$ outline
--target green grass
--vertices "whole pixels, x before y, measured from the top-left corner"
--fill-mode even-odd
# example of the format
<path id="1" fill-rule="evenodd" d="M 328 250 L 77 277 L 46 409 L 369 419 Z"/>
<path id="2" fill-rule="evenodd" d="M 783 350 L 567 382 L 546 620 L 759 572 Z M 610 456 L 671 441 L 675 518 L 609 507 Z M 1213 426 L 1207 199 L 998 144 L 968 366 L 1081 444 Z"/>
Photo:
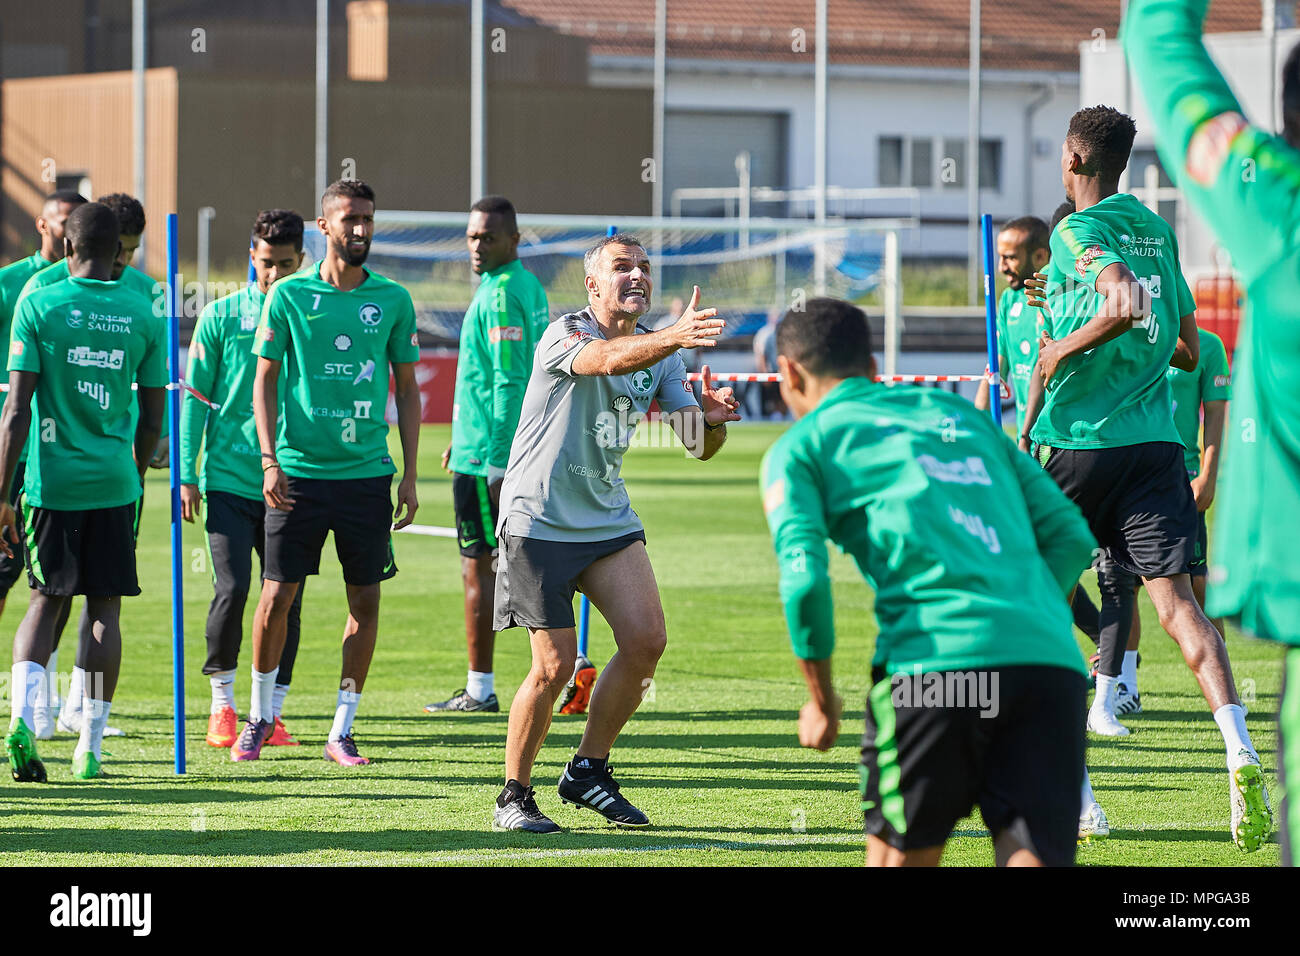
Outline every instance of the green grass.
<path id="1" fill-rule="evenodd" d="M 678 450 L 634 448 L 624 464 L 632 499 L 644 521 L 669 626 L 669 646 L 652 691 L 612 755 L 619 779 L 656 824 L 649 832 L 616 832 L 588 811 L 560 806 L 552 786 L 580 736 L 581 718 L 557 717 L 536 771 L 540 802 L 568 832 L 548 838 L 490 832 L 490 806 L 501 785 L 506 714 L 429 717 L 420 708 L 462 686 L 465 666 L 458 556 L 452 540 L 398 535 L 399 576 L 385 588 L 379 646 L 361 704 L 356 736 L 373 765 L 346 771 L 321 759 L 333 703 L 344 609 L 340 573 L 328 544 L 323 574 L 307 584 L 301 651 L 286 712 L 302 748 L 269 748 L 259 762 L 238 764 L 203 743 L 208 701 L 202 634 L 210 588 L 200 530 L 186 527 L 186 678 L 189 773 L 172 774 L 171 672 L 166 495 L 161 473 L 152 473 L 139 552 L 143 596 L 124 602 L 125 661 L 111 721 L 130 735 L 108 741 L 107 780 L 77 783 L 69 777 L 73 740 L 65 735 L 40 745 L 52 782 L 44 787 L 0 781 L 0 864 L 108 865 L 386 864 L 859 865 L 863 855 L 855 789 L 857 747 L 874 627 L 869 593 L 848 561 L 838 556 L 832 566 L 840 634 L 837 683 L 849 707 L 838 746 L 825 755 L 797 747 L 794 715 L 805 698 L 783 628 L 771 550 L 756 488 L 757 461 L 781 426 L 736 427 L 726 450 L 713 463 L 690 462 Z M 1090 740 L 1089 761 L 1096 789 L 1114 827 L 1112 838 L 1080 849 L 1080 863 L 1138 865 L 1278 865 L 1277 842 L 1248 857 L 1229 841 L 1227 781 L 1219 736 L 1192 678 L 1143 597 L 1145 641 L 1141 677 L 1146 714 L 1126 720 L 1135 733 L 1123 741 Z M 1279 649 L 1232 634 L 1229 641 L 1239 686 L 1254 694 L 1249 725 L 1273 781 Z M 422 436 L 421 524 L 451 524 L 450 480 L 435 467 L 448 428 L 426 427 Z M 507 703 L 527 668 L 526 638 L 517 629 L 497 639 L 497 691 Z M 990 864 L 990 844 L 977 818 L 960 823 L 945 858 L 948 864 Z M 609 630 L 597 622 L 590 646 L 598 664 L 613 652 Z M 250 640 L 246 639 L 236 693 L 241 708 L 247 705 Z M 3 621 L 10 633 L 26 601 L 19 588 Z M 62 670 L 70 668 L 71 641 L 66 642 Z"/>

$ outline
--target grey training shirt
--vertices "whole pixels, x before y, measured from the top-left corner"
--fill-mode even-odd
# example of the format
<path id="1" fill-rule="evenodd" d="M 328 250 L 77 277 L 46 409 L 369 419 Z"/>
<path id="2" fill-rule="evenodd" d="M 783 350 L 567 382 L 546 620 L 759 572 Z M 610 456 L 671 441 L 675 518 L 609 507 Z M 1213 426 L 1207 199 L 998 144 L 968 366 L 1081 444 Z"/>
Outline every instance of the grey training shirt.
<path id="1" fill-rule="evenodd" d="M 605 338 L 590 309 L 557 318 L 544 332 L 537 347 L 502 488 L 497 533 L 555 541 L 584 542 L 610 540 L 644 528 L 632 508 L 619 470 L 636 426 L 655 399 L 664 414 L 697 404 L 681 356 L 676 352 L 647 369 L 624 375 L 574 375 L 572 368 L 577 354 L 595 338 Z"/>

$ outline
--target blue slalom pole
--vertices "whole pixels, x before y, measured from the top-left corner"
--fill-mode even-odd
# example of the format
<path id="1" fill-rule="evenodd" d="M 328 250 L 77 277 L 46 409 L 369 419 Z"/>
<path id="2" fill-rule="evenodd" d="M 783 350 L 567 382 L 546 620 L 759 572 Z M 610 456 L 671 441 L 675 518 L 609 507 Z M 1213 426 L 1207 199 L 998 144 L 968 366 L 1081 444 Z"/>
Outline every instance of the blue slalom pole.
<path id="1" fill-rule="evenodd" d="M 167 395 L 169 422 L 169 443 L 171 511 L 172 601 L 174 726 L 175 770 L 177 775 L 186 773 L 184 680 L 182 555 L 180 491 L 180 418 L 179 319 L 181 308 L 182 286 L 179 263 L 179 231 L 177 214 L 171 212 L 166 219 L 167 249 L 167 292 L 168 310 L 167 343 L 169 389 Z"/>
<path id="2" fill-rule="evenodd" d="M 587 657 L 589 631 L 590 601 L 584 593 L 580 601 L 579 625 L 577 635 L 577 646 L 578 654 L 583 657 Z M 612 236 L 618 233 L 616 225 L 609 225 L 606 231 L 606 236 Z"/>
<path id="3" fill-rule="evenodd" d="M 984 266 L 984 288 L 986 319 L 986 333 L 988 364 L 992 379 L 989 384 L 989 404 L 994 423 L 1000 428 L 1002 423 L 999 352 L 997 338 L 997 304 L 993 293 L 994 255 L 992 220 L 990 213 L 981 216 L 982 245 Z"/>

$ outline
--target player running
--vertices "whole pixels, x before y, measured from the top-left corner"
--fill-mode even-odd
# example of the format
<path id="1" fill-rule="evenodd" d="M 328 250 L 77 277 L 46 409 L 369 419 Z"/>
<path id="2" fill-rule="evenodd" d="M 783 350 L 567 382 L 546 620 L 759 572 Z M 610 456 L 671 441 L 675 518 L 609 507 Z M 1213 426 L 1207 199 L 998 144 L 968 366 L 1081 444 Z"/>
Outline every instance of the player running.
<path id="1" fill-rule="evenodd" d="M 1068 865 L 1074 860 L 1085 740 L 1076 718 L 1086 696 L 1085 666 L 1073 638 L 1067 595 L 1090 560 L 1094 540 L 1078 510 L 986 415 L 975 413 L 964 399 L 939 390 L 878 386 L 866 316 L 857 307 L 834 299 L 811 299 L 805 311 L 787 311 L 777 330 L 782 395 L 799 419 L 766 453 L 762 469 L 763 501 L 780 567 L 780 590 L 790 635 L 812 698 L 800 711 L 799 735 L 802 745 L 828 751 L 837 737 L 842 704 L 832 688 L 833 616 L 826 538 L 851 555 L 874 590 L 878 629 L 862 754 L 862 800 L 870 865 L 937 865 L 954 824 L 978 803 L 993 838 L 998 865 Z"/>
<path id="2" fill-rule="evenodd" d="M 41 213 L 34 222 L 41 242 L 37 252 L 0 269 L 0 340 L 8 342 L 17 301 L 25 284 L 35 273 L 65 258 L 64 227 L 68 214 L 88 200 L 73 190 L 59 190 L 46 196 Z M 47 670 L 47 687 L 39 691 L 34 712 L 35 725 L 33 729 L 39 740 L 51 738 L 59 707 L 57 649 L 50 654 Z M 2 613 L 9 592 L 23 570 L 21 554 L 10 557 L 0 552 L 0 613 Z M 20 460 L 10 491 L 9 502 L 17 508 L 21 489 L 24 464 Z M 0 393 L 1 407 L 8 393 Z M 19 513 L 17 520 L 21 525 L 22 517 Z"/>
<path id="3" fill-rule="evenodd" d="M 234 687 L 254 550 L 264 567 L 264 526 L 267 507 L 263 498 L 259 448 L 252 408 L 256 358 L 251 347 L 267 292 L 276 281 L 298 271 L 303 259 L 303 220 L 297 213 L 282 209 L 260 211 L 253 225 L 249 254 L 257 282 L 207 305 L 200 316 L 189 352 L 187 382 L 209 401 L 185 394 L 181 418 L 180 504 L 184 520 L 193 523 L 206 502 L 204 528 L 212 564 L 214 591 L 205 629 L 207 656 L 202 672 L 209 677 L 212 699 L 206 742 L 213 747 L 230 748 L 239 734 Z M 285 644 L 276 674 L 272 700 L 273 731 L 263 745 L 297 745 L 284 724 L 281 714 L 298 648 L 302 591 L 301 586 L 288 610 Z M 203 452 L 201 476 L 197 467 L 201 447 Z"/>
<path id="4" fill-rule="evenodd" d="M 1277 136 L 1247 122 L 1234 95 L 1205 50 L 1200 35 L 1208 0 L 1131 0 L 1122 33 L 1127 60 L 1150 109 L 1157 146 L 1165 168 L 1229 253 L 1243 282 L 1248 312 L 1236 349 L 1233 415 L 1216 523 L 1207 611 L 1231 618 L 1251 634 L 1288 645 L 1279 718 L 1283 861 L 1293 865 L 1300 842 L 1300 801 L 1293 795 L 1300 772 L 1300 573 L 1294 559 L 1296 529 L 1300 527 L 1300 340 L 1295 336 L 1300 247 L 1294 242 L 1300 181 L 1300 51 L 1293 48 L 1283 67 L 1284 135 Z"/>
<path id="5" fill-rule="evenodd" d="M 619 826 L 648 827 L 648 817 L 623 796 L 607 761 L 615 740 L 637 708 L 666 644 L 666 626 L 641 522 L 632 507 L 619 472 L 634 431 L 654 400 L 691 456 L 710 460 L 726 440 L 726 422 L 740 420 L 732 388 L 714 389 L 706 366 L 700 410 L 678 350 L 713 346 L 724 325 L 714 309 L 698 310 L 699 288 L 675 325 L 650 333 L 636 323 L 650 309 L 653 284 L 648 255 L 639 238 L 620 234 L 602 239 L 583 258 L 589 307 L 556 320 L 545 330 L 536 353 L 503 486 L 497 534 L 501 550 L 496 584 L 495 629 L 528 628 L 533 666 L 511 702 L 506 749 L 506 783 L 495 804 L 493 827 L 551 834 L 561 829 L 538 809 L 531 781 L 532 768 L 550 726 L 553 706 L 574 669 L 577 650 L 572 598 L 580 589 L 611 625 L 617 650 L 594 685 L 583 736 L 558 785 L 561 801 L 591 809 Z"/>
<path id="6" fill-rule="evenodd" d="M 548 321 L 548 305 L 542 285 L 518 260 L 519 236 L 515 208 L 506 197 L 488 196 L 473 203 L 466 232 L 472 270 L 482 278 L 462 323 L 452 418 L 452 442 L 442 454 L 442 466 L 453 474 L 452 491 L 460 551 L 469 664 L 465 686 L 447 700 L 426 705 L 425 712 L 500 711 L 494 685 L 493 600 L 497 554 L 496 523 L 503 480 L 536 345 Z"/>
<path id="7" fill-rule="evenodd" d="M 7 488 L 26 446 L 26 475 L 22 494 L 23 528 L 20 536 L 13 506 L 0 499 L 0 537 L 7 552 L 23 544 L 31 590 L 29 606 L 13 641 L 14 712 L 6 747 L 14 780 L 25 782 L 46 780 L 32 733 L 34 691 L 43 681 L 56 626 L 76 593 L 86 595 L 87 638 L 78 648 L 85 674 L 83 720 L 73 760 L 73 777 L 89 779 L 101 776 L 102 739 L 119 674 L 121 654 L 120 597 L 140 594 L 136 576 L 135 543 L 143 474 L 160 432 L 166 383 L 165 320 L 153 314 L 151 301 L 126 285 L 110 281 L 113 258 L 120 248 L 118 218 L 104 205 L 93 202 L 76 208 L 66 222 L 68 279 L 24 296 L 15 315 L 10 348 L 10 398 L 0 419 L 0 473 Z"/>
<path id="8" fill-rule="evenodd" d="M 317 224 L 328 240 L 325 258 L 309 271 L 280 280 L 267 293 L 253 351 L 259 356 L 252 390 L 266 504 L 264 581 L 253 629 L 252 697 L 249 715 L 230 753 L 234 761 L 256 760 L 274 728 L 273 692 L 287 635 L 289 611 L 306 576 L 317 573 L 326 534 L 332 531 L 344 578 L 349 612 L 343 635 L 341 681 L 324 757 L 346 767 L 370 763 L 358 753 L 352 727 L 376 643 L 381 583 L 397 573 L 389 529 L 410 525 L 417 508 L 417 455 L 421 406 L 414 370 L 419 354 L 414 308 L 409 293 L 398 284 L 365 268 L 374 228 L 374 191 L 361 180 L 338 180 L 325 190 Z M 395 468 L 387 446 L 386 405 L 391 364 L 404 469 L 394 510 L 389 493 Z M 283 414 L 278 423 L 280 377 L 284 377 Z"/>
<path id="9" fill-rule="evenodd" d="M 1133 120 L 1110 107 L 1083 108 L 1072 116 L 1062 149 L 1062 182 L 1077 211 L 1061 221 L 1054 233 L 1046 287 L 1048 329 L 1040 339 L 1039 382 L 1030 393 L 1027 422 L 1044 468 L 1082 509 L 1106 559 L 1143 579 L 1163 627 L 1176 640 L 1206 699 L 1224 739 L 1230 779 L 1233 840 L 1248 852 L 1261 846 L 1272 824 L 1263 772 L 1245 722 L 1224 641 L 1197 604 L 1189 576 L 1197 532 L 1197 509 L 1183 463 L 1184 448 L 1173 423 L 1166 370 L 1172 364 L 1193 371 L 1200 356 L 1193 301 L 1178 264 L 1178 247 L 1170 226 L 1129 194 L 1118 193 L 1118 179 L 1127 164 L 1135 132 Z M 1088 715 L 1088 729 L 1108 737 L 1128 734 L 1115 715 L 1119 678 L 1135 597 L 1120 575 L 1102 575 L 1102 636 L 1096 694 Z"/>

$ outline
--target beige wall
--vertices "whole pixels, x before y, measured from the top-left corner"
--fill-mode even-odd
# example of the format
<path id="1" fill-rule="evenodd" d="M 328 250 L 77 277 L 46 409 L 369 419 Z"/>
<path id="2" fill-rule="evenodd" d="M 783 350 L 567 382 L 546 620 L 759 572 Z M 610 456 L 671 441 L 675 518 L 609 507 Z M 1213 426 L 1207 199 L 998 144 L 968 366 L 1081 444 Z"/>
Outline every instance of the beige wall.
<path id="1" fill-rule="evenodd" d="M 132 76 L 129 72 L 8 80 L 0 88 L 3 99 L 3 170 L 0 181 L 3 198 L 3 252 L 6 263 L 29 253 L 36 247 L 34 224 L 43 196 L 55 188 L 55 176 L 77 171 L 90 177 L 95 197 L 113 192 L 134 193 Z M 177 205 L 177 139 L 178 107 L 176 71 L 168 68 L 146 72 L 146 195 L 142 198 L 148 219 L 145 270 L 160 277 L 165 270 L 164 215 Z"/>

